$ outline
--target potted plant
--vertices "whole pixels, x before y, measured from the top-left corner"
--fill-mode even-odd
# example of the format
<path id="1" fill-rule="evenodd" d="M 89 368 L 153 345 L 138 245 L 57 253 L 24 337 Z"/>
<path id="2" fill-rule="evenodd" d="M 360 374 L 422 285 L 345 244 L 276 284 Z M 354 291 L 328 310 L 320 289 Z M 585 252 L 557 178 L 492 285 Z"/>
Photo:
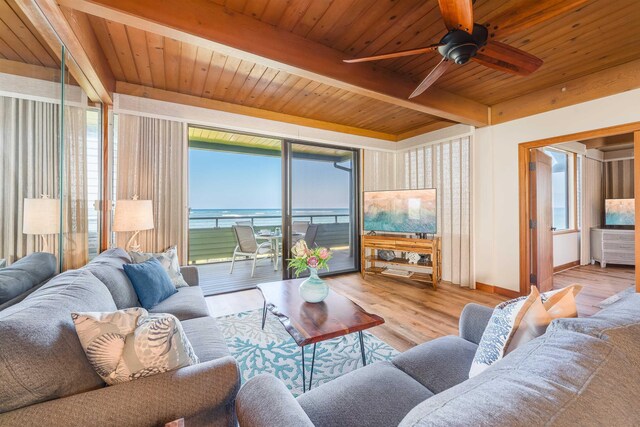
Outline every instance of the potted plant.
<path id="1" fill-rule="evenodd" d="M 292 249 L 293 258 L 289 259 L 289 267 L 293 269 L 296 277 L 308 270 L 311 275 L 301 283 L 299 290 L 301 297 L 306 301 L 312 303 L 322 302 L 328 296 L 329 288 L 325 281 L 318 276 L 318 270 L 323 269 L 329 269 L 328 262 L 332 256 L 331 252 L 327 248 L 321 247 L 310 249 L 304 240 L 299 240 Z"/>

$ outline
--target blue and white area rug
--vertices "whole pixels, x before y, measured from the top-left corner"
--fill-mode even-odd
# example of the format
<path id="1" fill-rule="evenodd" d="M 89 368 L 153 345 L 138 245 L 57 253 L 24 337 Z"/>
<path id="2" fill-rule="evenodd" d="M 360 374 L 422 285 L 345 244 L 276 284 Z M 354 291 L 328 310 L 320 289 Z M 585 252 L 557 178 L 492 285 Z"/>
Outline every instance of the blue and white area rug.
<path id="1" fill-rule="evenodd" d="M 282 380 L 295 397 L 302 394 L 301 350 L 276 317 L 268 313 L 264 331 L 261 329 L 262 309 L 220 317 L 216 319 L 224 334 L 227 344 L 240 367 L 243 383 L 258 374 L 269 373 Z M 357 333 L 322 342 L 317 344 L 313 380 L 313 388 L 363 366 L 362 362 L 358 334 Z M 398 353 L 397 351 L 365 330 L 363 335 L 368 365 L 376 361 L 389 360 Z M 305 346 L 306 380 L 308 386 L 312 357 L 313 345 Z"/>

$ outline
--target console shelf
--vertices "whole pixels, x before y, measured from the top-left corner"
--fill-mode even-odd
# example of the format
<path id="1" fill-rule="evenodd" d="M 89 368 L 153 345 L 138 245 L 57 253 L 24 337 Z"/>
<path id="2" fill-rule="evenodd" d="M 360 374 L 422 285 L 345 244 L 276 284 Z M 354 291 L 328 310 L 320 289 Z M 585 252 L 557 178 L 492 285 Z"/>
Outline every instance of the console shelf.
<path id="1" fill-rule="evenodd" d="M 381 275 L 387 266 L 401 266 L 401 269 L 414 273 L 408 278 L 399 277 L 395 278 L 431 283 L 435 290 L 441 278 L 441 243 L 440 238 L 436 237 L 432 239 L 422 239 L 401 237 L 394 235 L 361 235 L 361 242 L 361 272 L 363 277 L 368 274 L 373 275 Z M 397 252 L 413 252 L 431 257 L 431 262 L 425 262 L 421 261 L 416 264 L 411 264 L 404 258 L 397 257 L 387 261 L 377 256 L 377 250 L 391 250 Z M 384 277 L 394 277 L 389 274 Z"/>

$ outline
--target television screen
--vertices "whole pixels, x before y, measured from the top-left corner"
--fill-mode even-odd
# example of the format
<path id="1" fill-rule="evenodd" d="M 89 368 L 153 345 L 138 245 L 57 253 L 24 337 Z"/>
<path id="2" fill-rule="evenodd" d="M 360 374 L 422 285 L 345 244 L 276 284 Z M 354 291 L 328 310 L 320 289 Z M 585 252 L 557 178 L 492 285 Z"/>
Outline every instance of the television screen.
<path id="1" fill-rule="evenodd" d="M 605 199 L 605 224 L 608 226 L 633 226 L 635 223 L 635 206 L 634 199 Z"/>
<path id="2" fill-rule="evenodd" d="M 364 192 L 364 230 L 369 231 L 436 234 L 437 230 L 436 189 L 425 189 L 421 190 L 379 191 Z"/>

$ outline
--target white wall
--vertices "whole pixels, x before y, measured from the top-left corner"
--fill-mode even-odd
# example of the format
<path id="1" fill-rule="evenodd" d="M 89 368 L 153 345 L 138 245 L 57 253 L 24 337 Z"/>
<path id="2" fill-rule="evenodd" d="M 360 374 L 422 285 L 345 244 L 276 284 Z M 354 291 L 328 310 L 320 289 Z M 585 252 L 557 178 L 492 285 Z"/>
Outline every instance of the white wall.
<path id="1" fill-rule="evenodd" d="M 619 94 L 492 126 L 476 129 L 474 153 L 474 198 L 476 266 L 476 281 L 514 290 L 519 290 L 519 226 L 518 195 L 518 143 L 640 121 L 640 88 Z"/>
<path id="2" fill-rule="evenodd" d="M 580 232 L 575 232 L 573 233 L 569 233 L 555 234 L 553 237 L 553 266 L 555 267 L 581 260 L 580 259 Z"/>

